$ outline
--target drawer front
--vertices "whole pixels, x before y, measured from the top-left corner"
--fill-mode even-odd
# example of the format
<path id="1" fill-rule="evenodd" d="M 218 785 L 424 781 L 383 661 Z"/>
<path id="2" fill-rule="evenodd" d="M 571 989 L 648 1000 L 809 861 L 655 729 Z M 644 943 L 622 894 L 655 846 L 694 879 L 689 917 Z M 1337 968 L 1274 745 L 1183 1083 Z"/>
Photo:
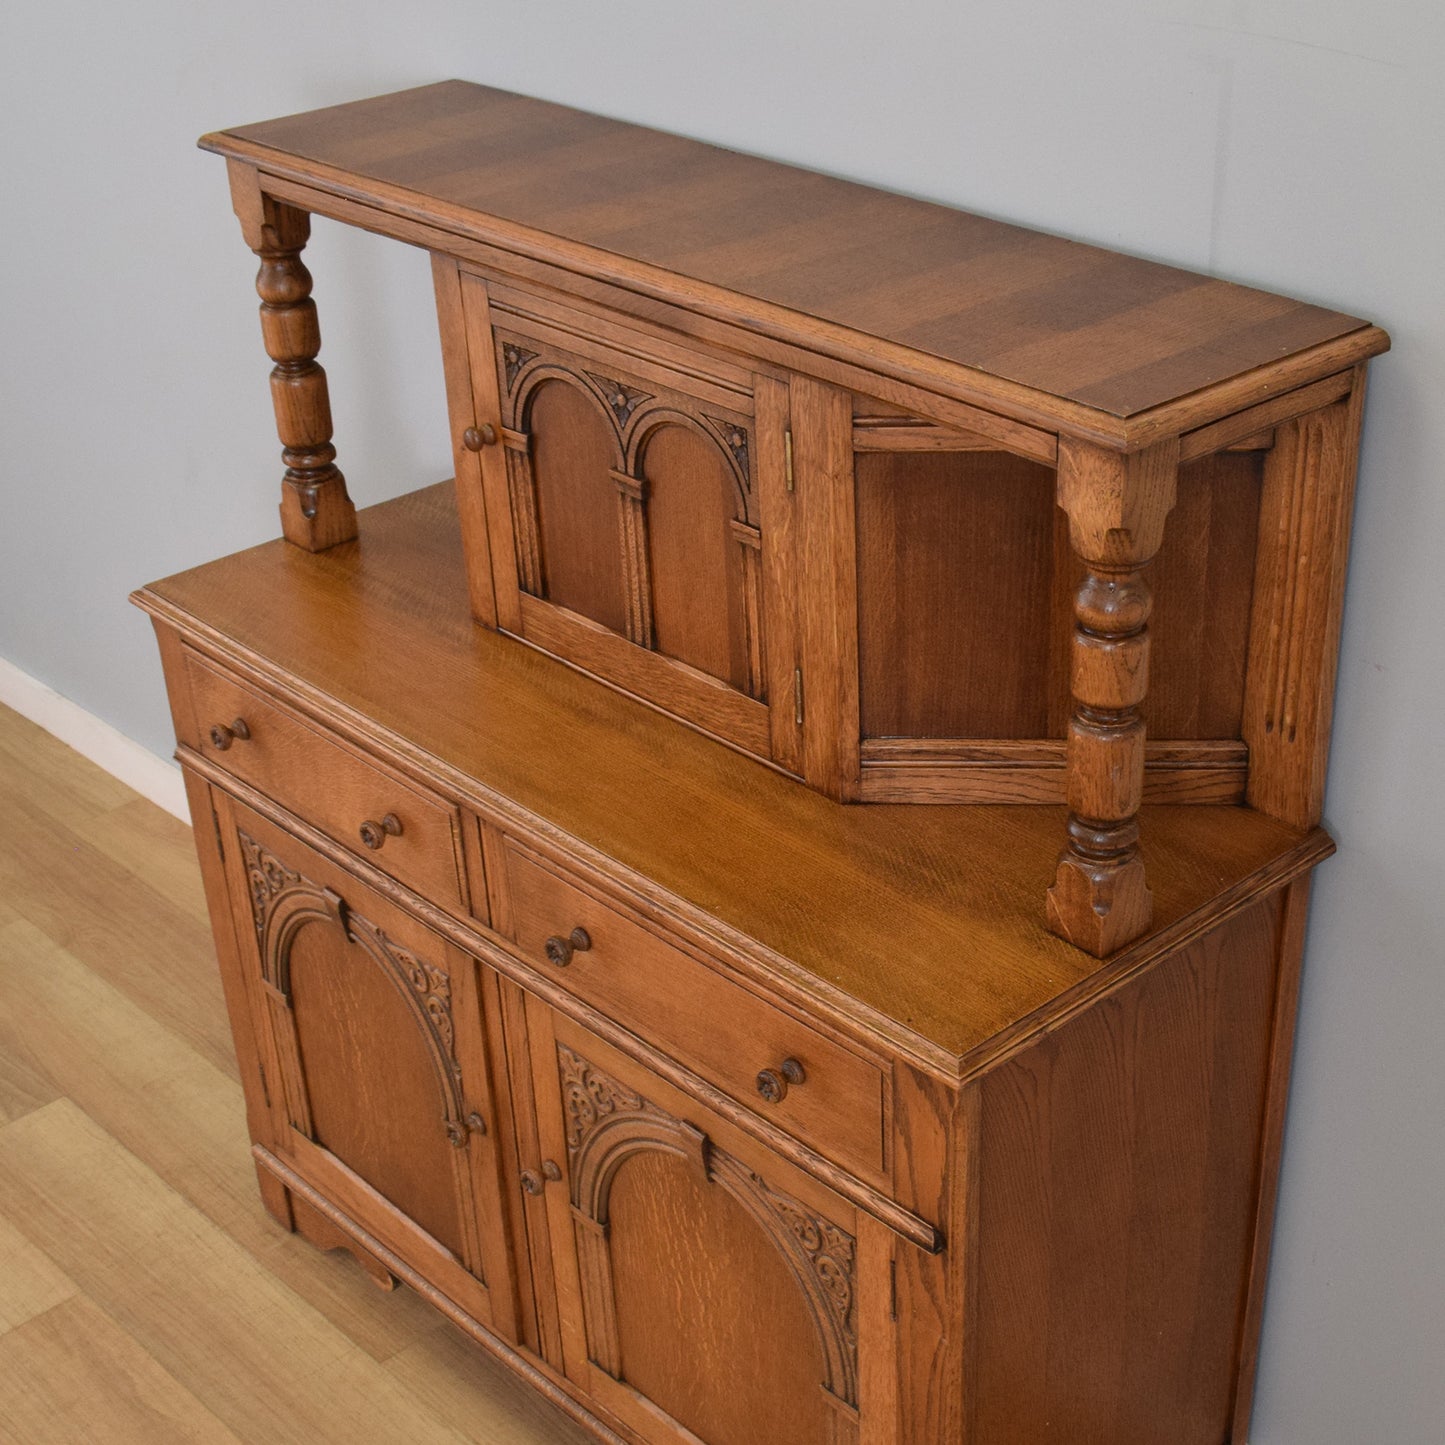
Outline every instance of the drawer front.
<path id="1" fill-rule="evenodd" d="M 672 1056 L 743 1105 L 842 1166 L 875 1181 L 884 1177 L 885 1088 L 882 1069 L 723 976 L 509 840 L 506 848 L 513 937 L 524 957 L 558 976 L 574 994 Z M 802 1066 L 802 1081 L 789 1080 L 783 1064 L 791 1060 Z M 575 929 L 585 931 L 585 950 L 572 944 Z"/>
<path id="2" fill-rule="evenodd" d="M 417 891 L 439 902 L 466 906 L 457 844 L 459 825 L 455 808 L 373 763 L 235 679 L 188 654 L 187 666 L 198 731 L 196 746 L 203 755 L 315 827 Z"/>

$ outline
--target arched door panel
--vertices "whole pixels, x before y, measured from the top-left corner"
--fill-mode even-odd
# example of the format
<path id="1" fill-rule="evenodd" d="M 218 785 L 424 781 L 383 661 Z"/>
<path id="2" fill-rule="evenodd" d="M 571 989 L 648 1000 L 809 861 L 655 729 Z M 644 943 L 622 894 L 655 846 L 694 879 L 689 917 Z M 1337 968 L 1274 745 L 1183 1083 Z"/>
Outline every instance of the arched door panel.
<path id="1" fill-rule="evenodd" d="M 731 685 L 740 692 L 757 694 L 762 688 L 761 666 L 756 677 L 750 674 L 744 567 L 747 563 L 748 528 L 738 524 L 739 488 L 718 444 L 686 426 L 666 421 L 649 434 L 640 452 L 645 490 L 655 649 Z"/>
<path id="2" fill-rule="evenodd" d="M 619 633 L 626 631 L 623 564 L 618 537 L 618 500 L 611 473 L 619 458 L 611 429 L 596 397 L 573 381 L 550 377 L 537 386 L 527 411 L 543 598 Z"/>
<path id="3" fill-rule="evenodd" d="M 456 1150 L 447 1133 L 447 1103 L 426 1038 L 387 968 L 366 956 L 336 922 L 313 920 L 292 935 L 288 961 L 297 1053 L 309 1108 L 312 1138 L 460 1258 L 465 1252 L 456 1179 Z M 440 970 L 417 959 L 414 965 L 440 998 L 449 996 L 450 982 Z"/>
<path id="4" fill-rule="evenodd" d="M 237 928 L 268 1076 L 273 1127 L 260 1161 L 285 1181 L 293 1174 L 347 1217 L 364 1261 L 382 1245 L 482 1322 L 512 1332 L 516 1327 L 511 1256 L 502 1201 L 479 965 L 362 884 L 248 810 L 229 802 L 223 808 L 234 824 L 227 847 L 238 909 Z"/>
<path id="5" fill-rule="evenodd" d="M 668 1086 L 534 1000 L 527 1011 L 544 1146 L 560 1155 L 544 1193 L 557 1279 L 567 1374 L 647 1440 L 676 1441 L 679 1427 L 707 1445 L 750 1445 L 759 1440 L 787 1440 L 792 1445 L 857 1445 L 859 1431 L 858 1255 L 852 1209 L 834 1196 L 820 1204 L 818 1190 L 778 1159 L 763 1163 L 740 1155 L 726 1125 L 696 1105 L 674 1113 L 677 1098 Z"/>

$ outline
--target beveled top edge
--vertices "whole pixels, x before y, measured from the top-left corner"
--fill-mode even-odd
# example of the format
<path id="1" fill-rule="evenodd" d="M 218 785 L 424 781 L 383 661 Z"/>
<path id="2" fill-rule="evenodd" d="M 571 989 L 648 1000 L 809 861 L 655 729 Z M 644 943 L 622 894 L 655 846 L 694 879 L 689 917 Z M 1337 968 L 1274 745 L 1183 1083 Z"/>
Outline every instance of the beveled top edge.
<path id="1" fill-rule="evenodd" d="M 366 198 L 384 211 L 404 203 L 443 230 L 466 233 L 651 291 L 685 306 L 705 307 L 814 350 L 850 345 L 891 367 L 913 362 L 1005 412 L 1020 404 L 1055 418 L 1061 430 L 1094 432 L 1125 449 L 1230 409 L 1207 401 L 1217 389 L 1245 389 L 1251 401 L 1387 350 L 1388 336 L 1357 317 L 727 149 L 467 82 L 450 81 L 207 135 L 202 147 L 341 195 Z M 846 238 L 870 236 L 866 257 Z"/>

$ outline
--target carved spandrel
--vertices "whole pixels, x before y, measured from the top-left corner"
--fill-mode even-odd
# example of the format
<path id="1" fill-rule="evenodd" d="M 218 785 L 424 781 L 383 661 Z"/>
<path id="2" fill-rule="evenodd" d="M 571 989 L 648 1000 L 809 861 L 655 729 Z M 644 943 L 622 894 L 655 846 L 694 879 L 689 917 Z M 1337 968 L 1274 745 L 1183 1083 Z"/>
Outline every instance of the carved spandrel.
<path id="1" fill-rule="evenodd" d="M 746 492 L 751 492 L 750 448 L 748 429 L 738 423 L 704 413 L 704 418 L 717 432 L 727 447 Z"/>
<path id="2" fill-rule="evenodd" d="M 288 890 L 304 884 L 300 874 L 288 868 L 278 859 L 263 849 L 242 830 L 238 834 L 247 875 L 254 925 L 259 941 L 264 939 L 267 918 L 276 900 Z"/>
<path id="3" fill-rule="evenodd" d="M 617 1114 L 641 1113 L 647 1107 L 641 1096 L 593 1066 L 572 1051 L 559 1044 L 558 1052 L 561 1087 L 566 1118 L 566 1135 L 569 1159 L 573 1158 L 584 1141 L 601 1122 Z"/>
<path id="4" fill-rule="evenodd" d="M 517 379 L 526 364 L 537 357 L 538 353 L 527 349 L 514 342 L 505 342 L 503 346 L 503 358 L 507 390 L 510 392 L 516 385 Z"/>
<path id="5" fill-rule="evenodd" d="M 625 431 L 634 413 L 640 405 L 653 399 L 655 395 L 614 378 L 588 371 L 584 373 L 599 390 L 614 416 L 620 430 Z"/>

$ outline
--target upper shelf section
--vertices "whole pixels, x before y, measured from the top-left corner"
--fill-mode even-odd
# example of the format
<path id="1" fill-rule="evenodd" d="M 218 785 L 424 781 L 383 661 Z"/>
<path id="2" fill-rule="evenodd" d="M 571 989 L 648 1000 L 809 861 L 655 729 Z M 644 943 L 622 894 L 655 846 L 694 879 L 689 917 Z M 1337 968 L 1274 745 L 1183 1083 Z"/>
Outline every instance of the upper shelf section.
<path id="1" fill-rule="evenodd" d="M 206 136 L 201 145 L 327 195 L 377 208 L 373 228 L 414 240 L 393 218 L 598 274 L 645 294 L 753 328 L 788 344 L 871 365 L 1015 416 L 1128 449 L 1204 422 L 1387 349 L 1386 334 L 1358 318 L 1201 275 L 484 86 L 449 81 Z"/>

